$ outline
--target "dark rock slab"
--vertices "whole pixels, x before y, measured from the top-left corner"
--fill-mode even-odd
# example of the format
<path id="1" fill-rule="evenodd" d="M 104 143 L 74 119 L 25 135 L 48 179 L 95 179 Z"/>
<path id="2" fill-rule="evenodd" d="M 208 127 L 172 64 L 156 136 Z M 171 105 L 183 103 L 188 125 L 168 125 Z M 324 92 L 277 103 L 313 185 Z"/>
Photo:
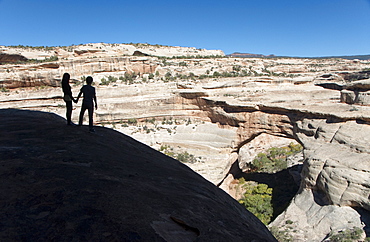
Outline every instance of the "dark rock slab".
<path id="1" fill-rule="evenodd" d="M 178 161 L 168 157 L 133 139 L 111 129 L 96 127 L 96 133 L 89 133 L 87 127 L 67 126 L 64 119 L 54 114 L 40 112 L 9 109 L 0 111 L 0 241 L 7 241 L 276 241 L 262 223 L 227 194 Z"/>

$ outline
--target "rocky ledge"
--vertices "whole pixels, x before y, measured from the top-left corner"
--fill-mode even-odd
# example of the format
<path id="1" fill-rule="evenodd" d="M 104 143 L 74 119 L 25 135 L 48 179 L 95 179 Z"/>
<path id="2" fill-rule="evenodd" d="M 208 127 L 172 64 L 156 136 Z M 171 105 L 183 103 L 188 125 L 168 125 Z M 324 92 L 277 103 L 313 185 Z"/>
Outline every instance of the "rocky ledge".
<path id="1" fill-rule="evenodd" d="M 1 122 L 0 127 L 0 149 L 1 165 L 0 174 L 2 195 L 0 199 L 0 241 L 7 241 L 233 241 L 276 241 L 262 223 L 227 194 L 178 161 L 174 160 L 127 136 L 108 128 L 97 127 L 96 133 L 88 133 L 86 127 L 66 126 L 63 118 L 54 114 L 28 110 L 2 109 L 0 113 Z"/>

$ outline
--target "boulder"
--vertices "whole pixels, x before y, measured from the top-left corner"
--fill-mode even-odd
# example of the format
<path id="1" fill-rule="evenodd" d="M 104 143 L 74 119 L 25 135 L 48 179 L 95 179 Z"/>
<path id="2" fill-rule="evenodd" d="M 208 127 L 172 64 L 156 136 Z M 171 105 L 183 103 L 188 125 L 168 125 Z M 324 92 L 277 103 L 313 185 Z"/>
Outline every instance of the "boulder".
<path id="1" fill-rule="evenodd" d="M 346 90 L 342 90 L 340 93 L 340 101 L 344 103 L 351 104 L 355 104 L 356 102 L 357 96 L 355 92 L 354 91 Z"/>
<path id="2" fill-rule="evenodd" d="M 340 94 L 340 101 L 344 103 L 351 104 L 356 104 L 369 106 L 370 104 L 370 91 L 366 91 L 362 92 L 350 90 L 342 90 Z"/>
<path id="3" fill-rule="evenodd" d="M 370 90 L 370 79 L 363 79 L 365 80 L 361 80 L 350 82 L 350 83 L 345 85 L 344 88 L 348 90 L 355 90 L 362 91 L 366 91 Z"/>
<path id="4" fill-rule="evenodd" d="M 294 198 L 288 208 L 276 219 L 268 227 L 273 230 L 278 230 L 286 234 L 286 236 L 297 241 L 304 241 L 319 242 L 324 240 L 332 233 L 354 228 L 362 228 L 363 226 L 360 215 L 353 209 L 349 207 L 340 207 L 333 205 L 323 205 L 318 202 L 315 192 L 309 189 L 304 189 Z"/>

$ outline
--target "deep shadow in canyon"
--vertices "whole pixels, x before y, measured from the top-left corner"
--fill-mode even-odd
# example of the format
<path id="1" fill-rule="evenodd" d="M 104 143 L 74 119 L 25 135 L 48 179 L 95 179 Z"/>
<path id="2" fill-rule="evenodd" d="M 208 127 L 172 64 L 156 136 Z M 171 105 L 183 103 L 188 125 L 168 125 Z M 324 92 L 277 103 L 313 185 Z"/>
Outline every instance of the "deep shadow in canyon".
<path id="1" fill-rule="evenodd" d="M 370 237 L 370 212 L 362 208 L 358 208 L 360 207 L 354 209 L 359 213 L 361 217 L 360 218 L 364 225 L 365 225 L 363 229 L 364 229 L 367 238 Z"/>
<path id="2" fill-rule="evenodd" d="M 287 208 L 290 202 L 296 194 L 298 192 L 300 180 L 297 176 L 293 176 L 292 174 L 300 174 L 301 168 L 302 170 L 302 165 L 296 165 L 287 169 L 274 173 L 260 173 L 256 172 L 246 173 L 241 170 L 239 166 L 239 162 L 237 160 L 230 169 L 229 174 L 233 175 L 235 179 L 243 178 L 247 181 L 253 181 L 266 184 L 273 189 L 272 197 L 273 213 L 272 221 Z"/>

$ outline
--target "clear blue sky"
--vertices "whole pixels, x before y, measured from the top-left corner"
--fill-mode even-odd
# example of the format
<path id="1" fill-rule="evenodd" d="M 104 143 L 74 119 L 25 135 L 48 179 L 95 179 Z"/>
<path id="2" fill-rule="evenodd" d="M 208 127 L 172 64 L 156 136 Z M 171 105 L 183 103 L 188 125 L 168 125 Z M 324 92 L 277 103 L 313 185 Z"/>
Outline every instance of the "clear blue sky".
<path id="1" fill-rule="evenodd" d="M 234 52 L 296 56 L 322 56 L 345 55 L 370 54 L 370 0 L 227 0 L 194 0 L 172 1 L 160 0 L 156 1 L 142 0 L 7 0 L 0 0 L 0 45 L 62 46 L 101 42 L 110 43 L 145 43 L 213 49 L 221 49 L 227 54 Z"/>

